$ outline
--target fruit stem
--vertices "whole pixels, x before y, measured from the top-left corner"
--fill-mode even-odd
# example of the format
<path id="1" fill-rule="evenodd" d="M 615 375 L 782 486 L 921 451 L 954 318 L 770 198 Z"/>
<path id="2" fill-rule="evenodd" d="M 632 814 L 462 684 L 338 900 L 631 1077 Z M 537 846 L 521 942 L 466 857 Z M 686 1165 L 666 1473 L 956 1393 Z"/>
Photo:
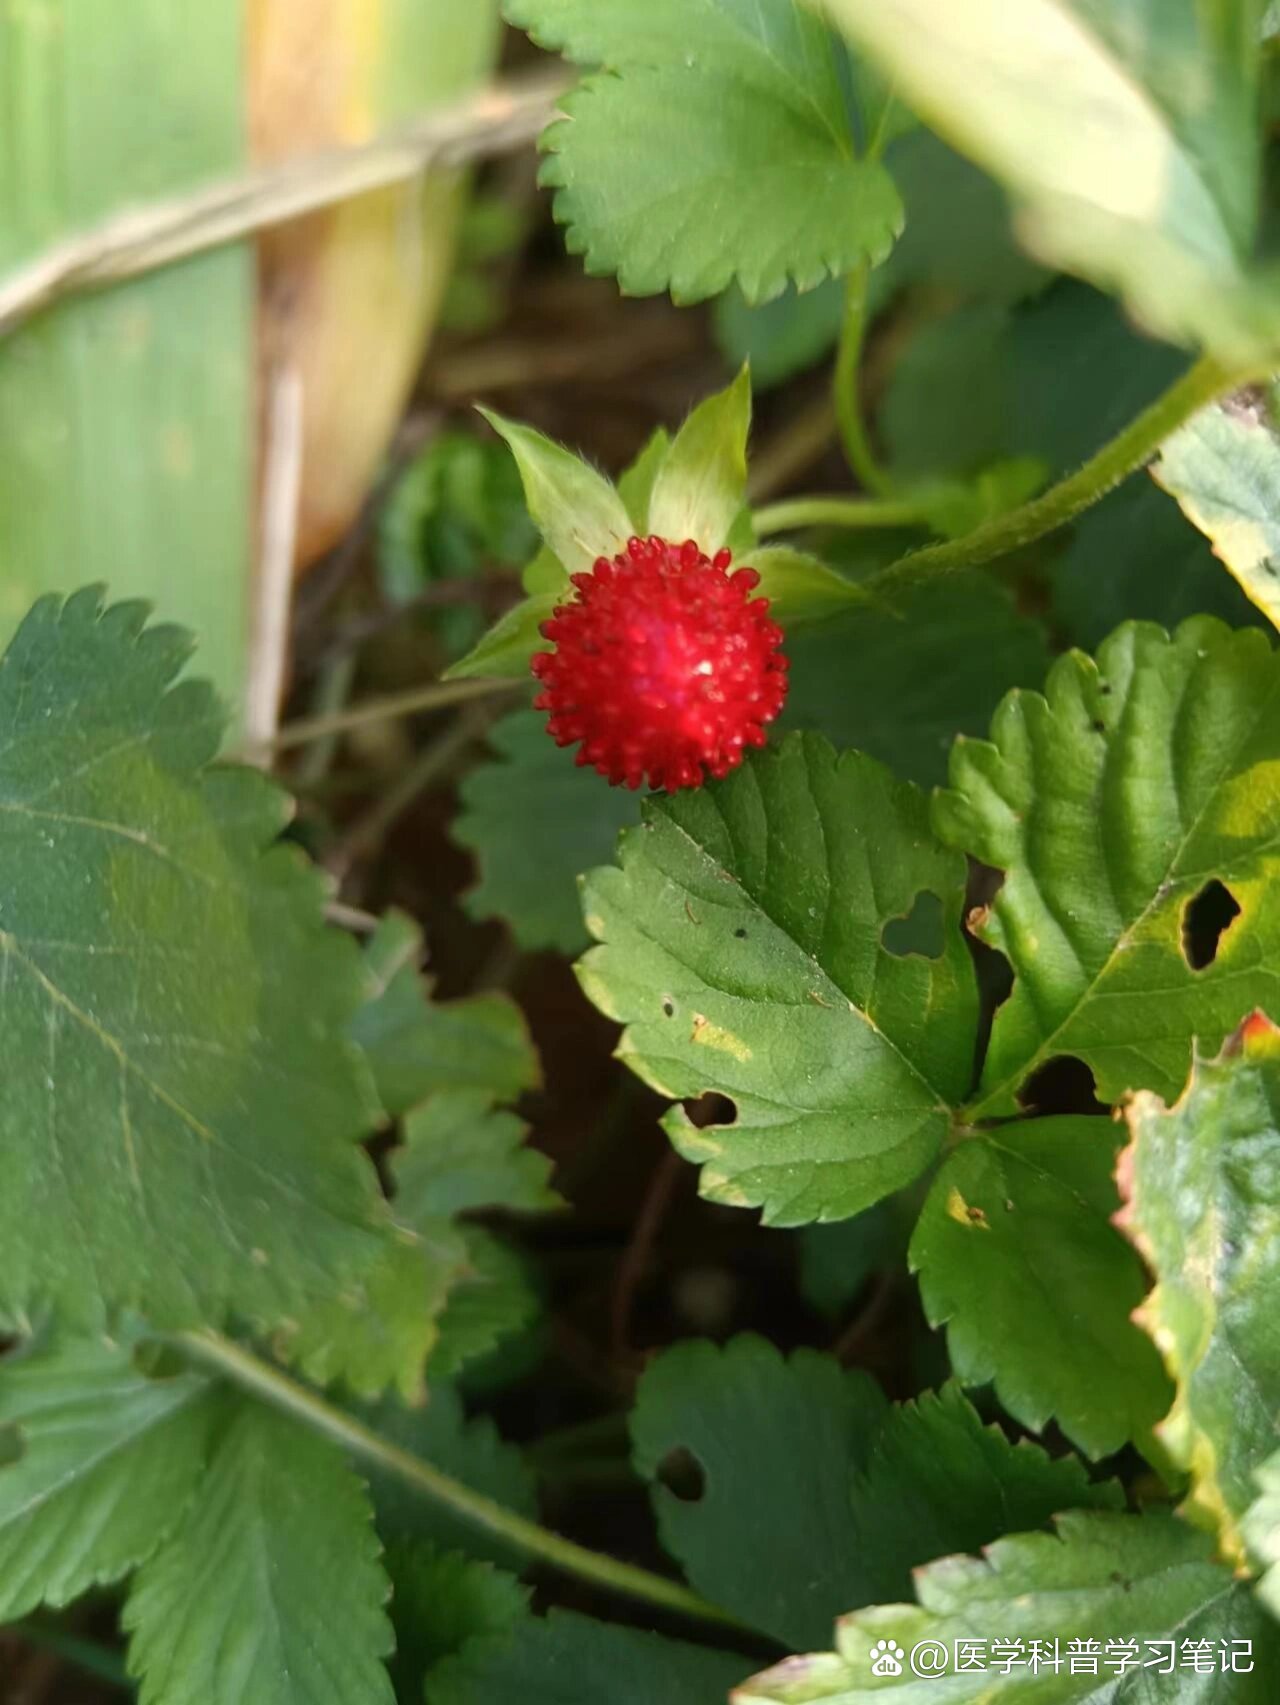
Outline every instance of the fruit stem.
<path id="1" fill-rule="evenodd" d="M 850 528 L 889 528 L 925 525 L 926 520 L 920 505 L 907 499 L 851 499 L 832 496 L 814 496 L 781 501 L 755 511 L 751 520 L 758 538 L 815 527 Z"/>
<path id="2" fill-rule="evenodd" d="M 736 1620 L 680 1583 L 592 1550 L 544 1528 L 447 1475 L 433 1465 L 398 1446 L 241 1345 L 213 1331 L 203 1329 L 176 1334 L 171 1341 L 187 1359 L 220 1376 L 339 1446 L 368 1467 L 392 1476 L 431 1502 L 444 1506 L 473 1525 L 503 1539 L 525 1553 L 597 1587 L 726 1627 L 745 1631 Z"/>
<path id="3" fill-rule="evenodd" d="M 984 563 L 1031 544 L 1077 517 L 1150 460 L 1163 442 L 1187 420 L 1217 398 L 1258 376 L 1255 372 L 1228 371 L 1210 356 L 1204 356 L 1084 465 L 1037 498 L 982 525 L 964 537 L 921 548 L 892 563 L 866 581 L 867 589 L 887 596 L 904 592 L 925 581 Z"/>
<path id="4" fill-rule="evenodd" d="M 861 411 L 859 376 L 868 315 L 868 287 L 871 269 L 869 262 L 863 261 L 850 272 L 846 281 L 843 319 L 833 382 L 835 407 L 846 459 L 861 484 L 867 491 L 883 497 L 892 493 L 892 481 L 876 460 L 867 435 Z"/>

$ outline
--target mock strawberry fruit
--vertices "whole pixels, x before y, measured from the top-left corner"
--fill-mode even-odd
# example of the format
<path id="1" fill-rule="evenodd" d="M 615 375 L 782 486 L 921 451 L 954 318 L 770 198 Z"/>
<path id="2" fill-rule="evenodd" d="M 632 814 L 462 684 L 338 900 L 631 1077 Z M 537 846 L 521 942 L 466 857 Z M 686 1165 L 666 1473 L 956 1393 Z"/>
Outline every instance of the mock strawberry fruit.
<path id="1" fill-rule="evenodd" d="M 787 660 L 781 651 L 782 631 L 768 616 L 769 600 L 751 595 L 760 578 L 749 566 L 732 571 L 729 551 L 709 559 L 692 540 L 678 545 L 653 537 L 631 539 L 624 554 L 597 560 L 591 572 L 571 576 L 577 597 L 557 607 L 540 632 L 556 649 L 534 655 L 530 666 L 542 685 L 534 707 L 549 711 L 548 731 L 561 747 L 581 742 L 577 764 L 593 766 L 613 784 L 637 788 L 645 781 L 668 791 L 699 785 L 707 776 L 722 777 L 741 763 L 745 749 L 765 744 L 765 728 L 781 711 L 787 692 Z"/>

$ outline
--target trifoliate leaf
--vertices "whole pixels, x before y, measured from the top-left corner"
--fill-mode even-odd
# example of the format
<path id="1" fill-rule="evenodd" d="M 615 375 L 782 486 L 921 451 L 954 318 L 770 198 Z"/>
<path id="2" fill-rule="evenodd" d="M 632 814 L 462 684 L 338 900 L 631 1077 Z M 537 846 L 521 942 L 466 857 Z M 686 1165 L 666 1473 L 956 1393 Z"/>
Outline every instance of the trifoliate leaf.
<path id="1" fill-rule="evenodd" d="M 1177 500 L 1185 515 L 1209 538 L 1216 553 L 1250 598 L 1276 626 L 1280 626 L 1280 439 L 1263 403 L 1255 398 L 1238 398 L 1206 408 L 1166 441 L 1152 471 L 1156 481 Z"/>
<path id="2" fill-rule="evenodd" d="M 1120 1179 L 1127 1201 L 1121 1221 L 1152 1267 L 1157 1282 L 1138 1317 L 1164 1356 L 1178 1395 L 1160 1433 L 1174 1460 L 1192 1473 L 1192 1512 L 1215 1529 L 1226 1556 L 1241 1558 L 1240 1520 L 1256 1496 L 1254 1474 L 1280 1447 L 1280 1033 L 1255 1016 L 1217 1061 L 1198 1060 L 1190 1085 L 1175 1106 L 1167 1109 L 1153 1094 L 1137 1095 L 1127 1109 L 1132 1142 L 1122 1158 Z"/>
<path id="3" fill-rule="evenodd" d="M 714 1090 L 735 1101 L 735 1122 L 699 1128 L 677 1109 L 666 1127 L 680 1153 L 703 1166 L 701 1190 L 712 1201 L 764 1208 L 766 1222 L 785 1226 L 849 1216 L 918 1175 L 936 1154 L 971 1071 L 976 1013 L 975 983 L 959 928 L 965 876 L 963 862 L 932 840 L 923 796 L 859 753 L 838 757 L 822 738 L 804 734 L 754 757 L 723 782 L 646 803 L 643 824 L 622 837 L 619 868 L 593 871 L 583 889 L 588 927 L 600 942 L 578 967 L 585 990 L 605 1014 L 626 1025 L 619 1056 L 650 1085 L 674 1099 Z M 911 915 L 921 894 L 932 894 L 942 907 L 934 957 L 893 952 L 882 937 L 887 925 Z"/>
<path id="4" fill-rule="evenodd" d="M 762 1338 L 742 1335 L 723 1348 L 699 1340 L 678 1344 L 651 1361 L 643 1376 L 630 1422 L 636 1469 L 648 1481 L 664 1547 L 681 1563 L 695 1589 L 748 1624 L 793 1647 L 824 1638 L 834 1616 L 856 1601 L 867 1569 L 852 1497 L 853 1473 L 866 1466 L 890 1405 L 867 1374 L 844 1371 L 832 1358 L 801 1350 L 787 1360 Z M 700 1474 L 697 1498 L 681 1497 L 661 1483 L 668 1463 L 691 1458 Z M 768 1568 L 760 1566 L 767 1546 Z"/>
<path id="5" fill-rule="evenodd" d="M 396 1118 L 436 1091 L 466 1089 L 488 1092 L 491 1101 L 511 1101 L 540 1082 L 539 1063 L 523 1016 L 514 1002 L 504 995 L 486 994 L 445 1003 L 430 1001 L 430 984 L 421 974 L 424 946 L 420 929 L 407 915 L 394 911 L 384 917 L 365 948 L 365 964 L 371 984 L 369 997 L 356 1015 L 350 1031 L 366 1055 L 386 1113 Z"/>
<path id="6" fill-rule="evenodd" d="M 994 1380 L 999 1401 L 1019 1422 L 1038 1431 L 1055 1418 L 1070 1439 L 1092 1457 L 1110 1454 L 1131 1439 L 1143 1439 L 1168 1408 L 1171 1392 L 1153 1349 L 1130 1319 L 1147 1288 L 1141 1265 L 1109 1220 L 1120 1204 L 1112 1177 L 1118 1143 L 1115 1125 L 1095 1117 L 1065 1116 L 1002 1124 L 958 1144 L 936 1177 L 911 1242 L 910 1263 L 918 1271 L 926 1314 L 933 1326 L 947 1325 L 950 1357 L 957 1376 L 971 1386 Z"/>
<path id="7" fill-rule="evenodd" d="M 266 1333 L 317 1378 L 344 1376 L 361 1390 L 416 1378 L 429 1330 L 422 1249 L 394 1228 L 359 1142 L 376 1120 L 376 1101 L 347 1028 L 362 996 L 359 961 L 351 941 L 323 925 L 324 884 L 293 847 L 273 844 L 288 814 L 283 797 L 256 770 L 211 766 L 223 720 L 207 686 L 173 682 L 191 647 L 177 629 L 145 626 L 142 604 L 103 605 L 93 588 L 67 601 L 40 600 L 0 663 L 0 886 L 3 890 L 4 1094 L 0 1141 L 7 1165 L 0 1205 L 0 1311 L 23 1316 L 51 1308 L 68 1328 L 95 1330 L 124 1310 L 141 1309 L 161 1329 L 220 1323 L 233 1314 Z"/>
<path id="8" fill-rule="evenodd" d="M 437 1337 L 427 1364 L 428 1378 L 452 1379 L 469 1362 L 492 1351 L 504 1339 L 527 1328 L 538 1315 L 538 1298 L 525 1263 L 518 1253 L 500 1239 L 476 1226 L 467 1226 L 461 1229 L 465 1263 L 452 1285 L 437 1324 Z"/>
<path id="9" fill-rule="evenodd" d="M 619 831 L 639 821 L 640 801 L 632 791 L 604 786 L 594 773 L 576 765 L 572 753 L 557 747 L 545 731 L 545 713 L 521 711 L 500 721 L 487 736 L 499 760 L 474 766 L 461 785 L 462 811 L 453 824 L 453 836 L 476 855 L 481 880 L 467 898 L 467 908 L 475 917 L 505 917 L 520 945 L 527 949 L 555 948 L 569 955 L 588 943 L 577 887 L 578 877 L 613 854 Z"/>
<path id="10" fill-rule="evenodd" d="M 788 636 L 786 650 L 791 661 L 789 698 L 780 726 L 813 729 L 829 738 L 837 748 L 855 747 L 888 764 L 898 774 L 926 787 L 945 779 L 948 754 L 956 734 L 981 734 L 1004 693 L 1014 686 L 1035 686 L 1043 681 L 1049 658 L 1043 627 L 1018 612 L 1009 593 L 985 575 L 958 575 L 911 592 L 892 614 L 871 604 Z"/>
<path id="11" fill-rule="evenodd" d="M 154 1551 L 180 1519 L 204 1467 L 210 1412 L 207 1381 L 191 1373 L 150 1379 L 134 1365 L 129 1349 L 99 1340 L 63 1338 L 33 1344 L 0 1360 L 0 1437 L 5 1443 L 0 1470 L 0 1622 L 15 1620 L 40 1603 L 61 1607 L 92 1586 L 114 1582 Z"/>
<path id="12" fill-rule="evenodd" d="M 929 0 L 829 0 L 829 14 L 898 86 L 913 110 L 1007 184 L 1020 210 L 1020 232 L 1037 256 L 1122 294 L 1140 319 L 1173 341 L 1201 341 L 1232 362 L 1257 360 L 1273 348 L 1278 320 L 1273 275 L 1254 263 L 1261 156 L 1257 0 L 1229 0 L 1207 8 L 1195 0 L 1169 0 L 1156 11 L 1144 0 L 1116 0 L 1104 10 L 1091 0 L 1023 0 L 1014 13 L 991 0 L 958 0 L 941 11 Z"/>
<path id="13" fill-rule="evenodd" d="M 639 296 L 669 289 L 676 301 L 696 301 L 719 293 L 736 279 L 749 301 L 767 301 L 792 280 L 806 289 L 865 260 L 882 261 L 902 223 L 901 202 L 883 165 L 856 159 L 845 94 L 824 24 L 795 0 L 664 0 L 638 9 L 630 0 L 507 0 L 507 16 L 540 44 L 601 71 L 560 102 L 561 117 L 544 135 L 543 182 L 556 189 L 555 216 L 568 227 L 567 242 L 592 272 L 616 274 L 625 292 Z"/>
<path id="14" fill-rule="evenodd" d="M 712 557 L 728 542 L 734 523 L 746 500 L 747 451 L 752 405 L 750 374 L 745 366 L 731 386 L 699 403 L 682 426 L 657 469 L 648 502 L 648 531 L 674 543 L 693 539 L 705 554 Z"/>
<path id="15" fill-rule="evenodd" d="M 1280 1451 L 1258 1469 L 1255 1475 L 1259 1495 L 1249 1510 L 1242 1525 L 1243 1536 L 1253 1561 L 1265 1570 L 1258 1586 L 1258 1595 L 1275 1617 L 1280 1620 Z"/>
<path id="16" fill-rule="evenodd" d="M 1175 1098 L 1190 1068 L 1192 1037 L 1214 1049 L 1252 1005 L 1280 1004 L 1277 972 L 1280 917 L 1275 905 L 1280 800 L 1266 779 L 1280 757 L 1280 666 L 1262 632 L 1233 633 L 1211 618 L 1193 618 L 1171 637 L 1152 625 L 1125 624 L 1102 645 L 1096 662 L 1076 652 L 1056 662 L 1044 694 L 1010 694 L 993 719 L 993 743 L 961 741 L 952 753 L 951 788 L 935 800 L 934 823 L 944 841 L 1005 872 L 1003 883 L 975 933 L 1006 954 L 1016 975 L 1012 995 L 997 1009 L 979 1091 L 969 1111 L 974 1118 L 1017 1113 L 1017 1092 L 1031 1072 L 1058 1056 L 1086 1062 L 1106 1103 L 1139 1086 Z M 1240 913 L 1214 944 L 1195 940 L 1196 903 L 1219 883 Z"/>
<path id="17" fill-rule="evenodd" d="M 899 1693 L 915 1705 L 985 1705 L 989 1701 L 1062 1705 L 1244 1705 L 1273 1696 L 1280 1683 L 1280 1638 L 1254 1603 L 1248 1587 L 1215 1562 L 1205 1536 L 1162 1511 L 1137 1516 L 1081 1511 L 1061 1516 L 1055 1534 L 1018 1534 L 991 1545 L 983 1558 L 948 1557 L 915 1574 L 918 1605 L 886 1604 L 848 1617 L 836 1627 L 837 1651 L 786 1660 L 739 1689 L 732 1697 L 743 1705 L 850 1705 Z M 909 1659 L 918 1649 L 944 1664 L 916 1680 Z M 968 1667 L 957 1665 L 957 1641 Z"/>
<path id="18" fill-rule="evenodd" d="M 545 1618 L 529 1617 L 515 1624 L 507 1633 L 474 1642 L 429 1672 L 427 1693 L 432 1705 L 494 1705 L 498 1701 L 517 1701 L 523 1705 L 645 1705 L 718 1705 L 751 1667 L 749 1659 L 632 1628 L 604 1624 L 574 1613 L 554 1610 Z"/>
<path id="19" fill-rule="evenodd" d="M 1115 1485 L 1092 1487 L 1078 1459 L 1052 1460 L 1034 1444 L 1011 1445 L 999 1428 L 985 1426 L 957 1388 L 892 1408 L 866 1375 L 843 1372 L 833 1359 L 801 1350 L 787 1361 L 761 1339 L 742 1336 L 721 1349 L 707 1343 L 684 1343 L 656 1358 L 643 1377 L 632 1422 L 637 1470 L 650 1481 L 661 1536 L 698 1591 L 761 1631 L 799 1649 L 825 1637 L 841 1612 L 907 1591 L 911 1570 L 945 1553 L 979 1547 L 1009 1529 L 1041 1525 L 1063 1509 L 1086 1505 L 1116 1506 L 1121 1496 Z M 659 1482 L 665 1466 L 691 1461 L 701 1475 L 696 1499 L 681 1498 Z"/>
<path id="20" fill-rule="evenodd" d="M 396 1636 L 396 1651 L 390 1667 L 399 1700 L 416 1702 L 424 1698 L 424 1677 L 430 1668 L 465 1648 L 475 1640 L 504 1633 L 527 1617 L 530 1590 L 505 1571 L 460 1553 L 442 1551 L 427 1543 L 398 1542 L 387 1549 L 386 1565 L 392 1584 L 391 1614 Z"/>
<path id="21" fill-rule="evenodd" d="M 359 1418 L 381 1435 L 459 1481 L 523 1516 L 536 1516 L 537 1484 L 520 1449 L 503 1441 L 488 1416 L 467 1421 L 458 1392 L 448 1384 L 433 1381 L 427 1403 L 410 1406 L 390 1398 L 359 1409 Z M 444 1505 L 428 1500 L 390 1474 L 374 1472 L 370 1476 L 379 1532 L 389 1540 L 426 1541 L 446 1551 L 458 1551 L 511 1568 L 524 1567 L 527 1555 L 508 1541 L 459 1516 Z"/>
<path id="22" fill-rule="evenodd" d="M 599 556 L 612 557 L 624 548 L 632 528 L 619 494 L 606 478 L 577 455 L 533 429 L 482 409 L 484 416 L 509 446 L 519 468 L 529 512 L 546 542 L 568 574 L 589 571 Z"/>
<path id="23" fill-rule="evenodd" d="M 242 1705 L 251 1699 L 255 1705 L 389 1705 L 394 1698 L 384 1662 L 394 1643 L 384 1606 L 389 1593 L 366 1491 L 334 1446 L 251 1399 L 227 1399 L 227 1418 L 210 1465 L 175 1535 L 138 1571 L 122 1617 L 130 1636 L 129 1668 L 140 1679 L 140 1705 Z"/>

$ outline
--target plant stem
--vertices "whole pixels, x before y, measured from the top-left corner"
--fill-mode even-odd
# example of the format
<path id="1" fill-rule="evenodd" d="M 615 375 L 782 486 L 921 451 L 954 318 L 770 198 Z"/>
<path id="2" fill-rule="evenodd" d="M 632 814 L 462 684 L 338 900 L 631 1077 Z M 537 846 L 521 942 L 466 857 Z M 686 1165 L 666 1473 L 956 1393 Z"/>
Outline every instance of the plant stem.
<path id="1" fill-rule="evenodd" d="M 338 712 L 300 720 L 285 726 L 268 745 L 273 752 L 288 749 L 356 728 L 434 710 L 520 688 L 525 682 L 506 678 L 434 682 L 419 688 L 369 701 Z"/>
<path id="2" fill-rule="evenodd" d="M 677 1582 L 587 1548 L 546 1529 L 468 1487 L 380 1435 L 240 1345 L 210 1330 L 177 1333 L 172 1341 L 192 1361 L 221 1376 L 340 1446 L 367 1466 L 393 1476 L 423 1496 L 533 1556 L 595 1586 L 726 1627 L 742 1628 L 732 1617 Z"/>
<path id="3" fill-rule="evenodd" d="M 125 1692 L 133 1691 L 133 1683 L 120 1656 L 112 1650 L 42 1620 L 19 1621 L 5 1629 L 6 1634 L 23 1640 L 27 1645 L 47 1651 L 90 1674 L 107 1685 Z"/>
<path id="4" fill-rule="evenodd" d="M 865 489 L 882 496 L 891 492 L 891 481 L 877 463 L 865 430 L 860 401 L 859 373 L 867 322 L 867 299 L 870 265 L 864 261 L 850 273 L 846 283 L 844 313 L 834 377 L 834 401 L 845 453 L 850 466 Z"/>
<path id="5" fill-rule="evenodd" d="M 833 496 L 814 496 L 782 501 L 754 511 L 752 519 L 757 536 L 761 538 L 812 527 L 857 528 L 891 528 L 925 524 L 925 518 L 919 505 L 909 500 L 844 498 Z"/>
<path id="6" fill-rule="evenodd" d="M 1162 443 L 1183 423 L 1222 394 L 1246 382 L 1255 375 L 1228 372 L 1206 355 L 1079 469 L 1039 497 L 979 527 L 967 536 L 920 549 L 900 559 L 866 581 L 868 590 L 882 594 L 897 594 L 932 578 L 982 564 L 1026 546 L 1071 521 L 1150 460 Z"/>

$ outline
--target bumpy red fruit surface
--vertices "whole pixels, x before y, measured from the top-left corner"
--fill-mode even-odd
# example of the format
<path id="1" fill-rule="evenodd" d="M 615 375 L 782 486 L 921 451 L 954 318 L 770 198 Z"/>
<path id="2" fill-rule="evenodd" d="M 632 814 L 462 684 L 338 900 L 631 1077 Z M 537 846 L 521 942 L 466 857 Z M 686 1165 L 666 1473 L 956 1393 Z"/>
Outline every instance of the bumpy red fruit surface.
<path id="1" fill-rule="evenodd" d="M 561 747 L 581 742 L 577 764 L 593 766 L 612 783 L 637 788 L 646 778 L 653 787 L 673 791 L 725 775 L 741 762 L 745 749 L 765 744 L 765 728 L 781 711 L 787 688 L 787 659 L 781 654 L 782 630 L 768 617 L 769 600 L 751 595 L 760 577 L 747 566 L 731 572 L 729 551 L 710 559 L 692 541 L 677 545 L 655 538 L 630 540 L 625 553 L 597 560 L 591 572 L 571 576 L 577 597 L 557 607 L 540 632 L 556 649 L 534 655 L 531 666 L 542 687 L 534 706 L 549 711 L 548 731 Z"/>

